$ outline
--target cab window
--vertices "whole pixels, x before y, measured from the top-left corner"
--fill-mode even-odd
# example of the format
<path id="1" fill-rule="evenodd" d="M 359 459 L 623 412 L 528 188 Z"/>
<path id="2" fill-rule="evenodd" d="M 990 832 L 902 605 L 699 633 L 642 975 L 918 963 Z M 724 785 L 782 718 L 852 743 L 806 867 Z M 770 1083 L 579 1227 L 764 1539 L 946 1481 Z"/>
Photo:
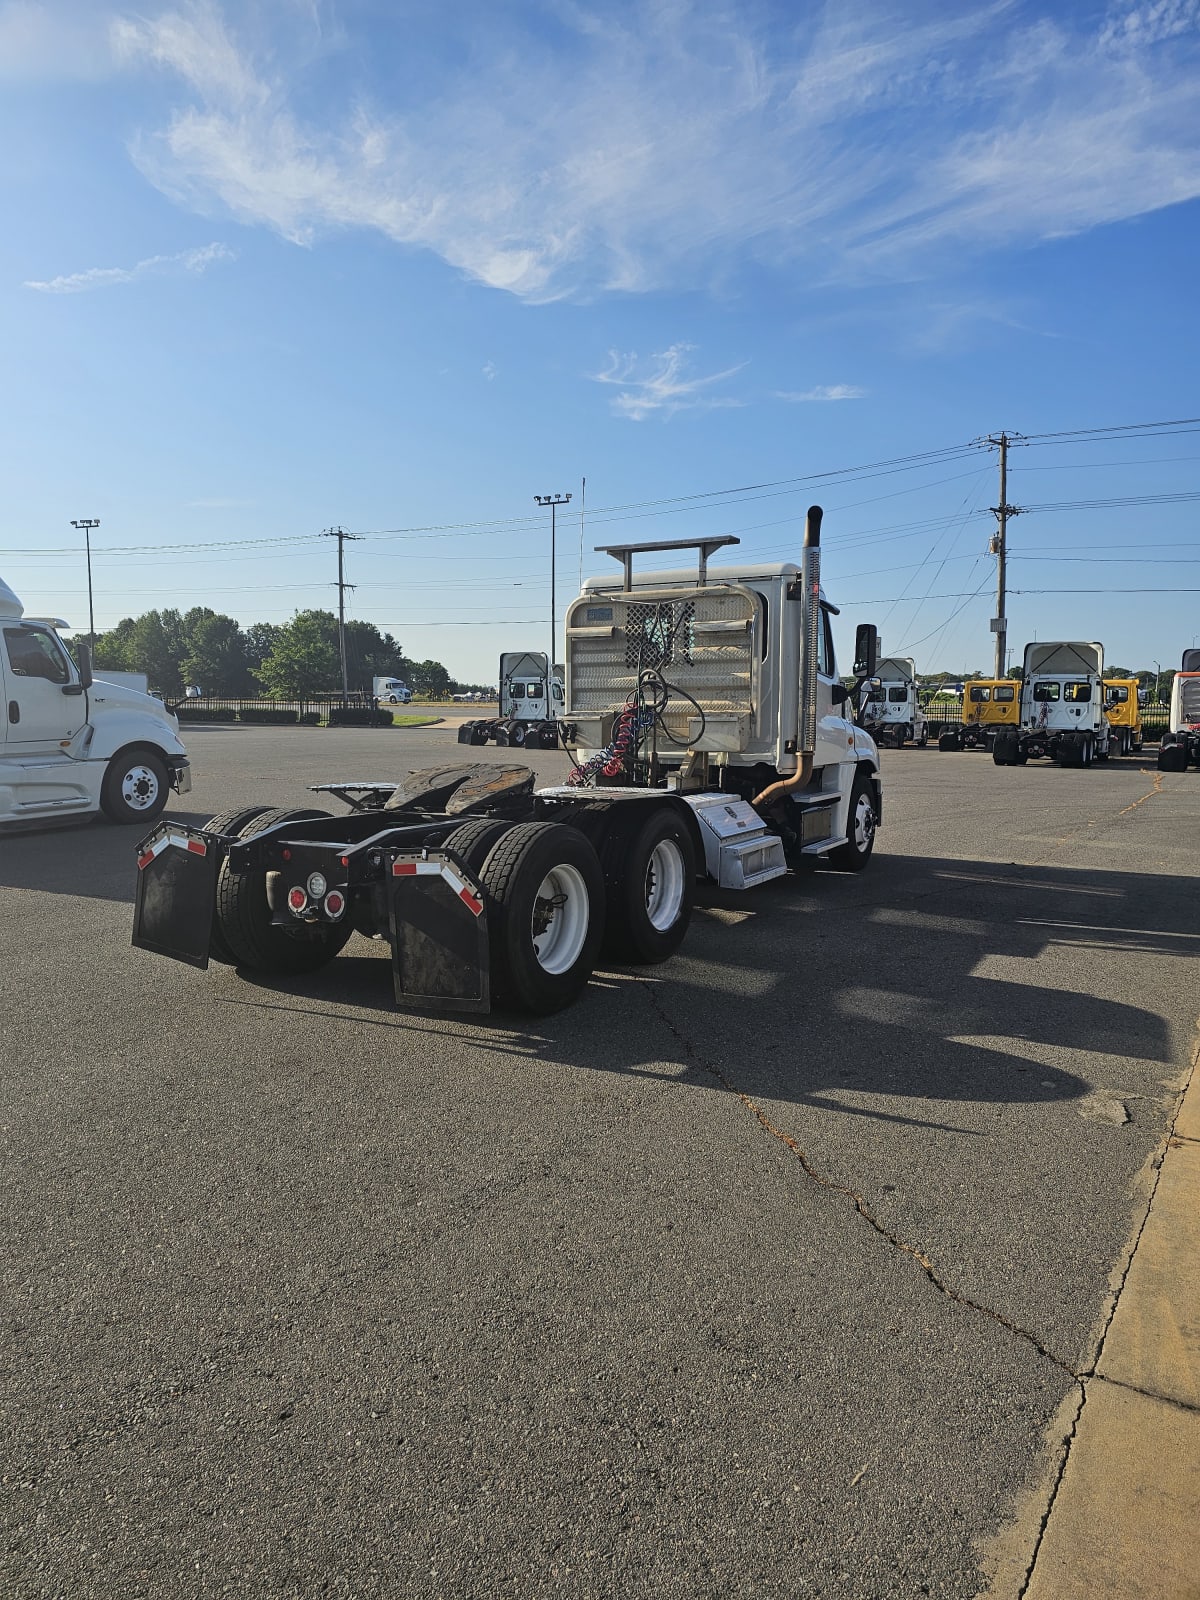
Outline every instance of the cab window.
<path id="1" fill-rule="evenodd" d="M 1078 681 L 1064 684 L 1064 699 L 1069 702 L 1080 703 L 1091 701 L 1091 683 L 1086 681 Z"/>
<path id="2" fill-rule="evenodd" d="M 1010 685 L 999 685 L 995 688 L 994 697 L 995 701 L 999 703 L 1010 703 L 1014 701 L 1015 697 L 1015 688 Z"/>
<path id="3" fill-rule="evenodd" d="M 893 687 L 888 690 L 888 700 L 892 703 L 905 703 L 908 697 L 907 690 L 902 687 Z"/>
<path id="4" fill-rule="evenodd" d="M 821 676 L 832 677 L 836 674 L 836 667 L 831 624 L 829 612 L 822 608 L 821 613 L 821 623 L 818 638 L 818 671 Z"/>
<path id="5" fill-rule="evenodd" d="M 972 686 L 969 691 L 969 698 L 972 703 L 987 703 L 991 697 L 991 691 L 990 687 L 984 686 Z"/>
<path id="6" fill-rule="evenodd" d="M 5 647 L 10 669 L 15 677 L 38 678 L 60 685 L 68 683 L 70 678 L 65 656 L 56 639 L 47 631 L 27 626 L 17 626 L 4 628 Z"/>
<path id="7" fill-rule="evenodd" d="M 511 686 L 511 693 L 514 698 L 525 698 L 525 688 L 524 683 L 514 682 Z"/>
<path id="8" fill-rule="evenodd" d="M 541 680 L 528 683 L 526 697 L 535 699 L 542 697 L 544 690 L 543 684 Z"/>
<path id="9" fill-rule="evenodd" d="M 1033 698 L 1035 702 L 1057 702 L 1060 698 L 1060 686 L 1058 682 L 1045 681 L 1034 683 Z"/>
<path id="10" fill-rule="evenodd" d="M 1124 686 L 1109 686 L 1107 692 L 1108 698 L 1112 703 L 1119 704 L 1128 702 L 1129 693 L 1128 688 Z"/>

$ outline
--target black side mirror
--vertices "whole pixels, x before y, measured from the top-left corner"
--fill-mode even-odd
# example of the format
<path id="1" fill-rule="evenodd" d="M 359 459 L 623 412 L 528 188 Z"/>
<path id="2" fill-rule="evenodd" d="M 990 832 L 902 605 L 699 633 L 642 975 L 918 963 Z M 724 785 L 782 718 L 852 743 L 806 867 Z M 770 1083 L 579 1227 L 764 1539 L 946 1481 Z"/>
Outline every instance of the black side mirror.
<path id="1" fill-rule="evenodd" d="M 835 707 L 845 705 L 849 698 L 849 692 L 845 685 L 840 682 L 835 682 L 832 687 L 832 702 Z"/>
<path id="2" fill-rule="evenodd" d="M 81 689 L 88 689 L 94 683 L 90 645 L 81 642 L 78 646 L 78 662 L 80 685 Z"/>
<path id="3" fill-rule="evenodd" d="M 855 678 L 869 678 L 874 676 L 878 655 L 878 630 L 873 624 L 862 624 L 857 627 L 855 639 L 855 657 L 853 670 Z"/>

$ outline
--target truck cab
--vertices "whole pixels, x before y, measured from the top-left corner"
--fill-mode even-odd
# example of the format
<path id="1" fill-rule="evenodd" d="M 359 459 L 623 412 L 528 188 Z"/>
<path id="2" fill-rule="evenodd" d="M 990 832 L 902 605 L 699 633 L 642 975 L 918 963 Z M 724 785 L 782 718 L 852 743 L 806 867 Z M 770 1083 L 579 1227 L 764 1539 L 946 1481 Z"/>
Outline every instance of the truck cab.
<path id="1" fill-rule="evenodd" d="M 985 748 L 989 746 L 999 728 L 1017 727 L 1019 719 L 1019 685 L 1012 679 L 970 680 L 964 683 L 961 726 L 943 730 L 938 739 L 939 751 Z"/>
<path id="2" fill-rule="evenodd" d="M 82 673 L 61 640 L 59 630 L 68 626 L 62 619 L 27 617 L 18 596 L 0 581 L 0 827 L 61 816 L 86 816 L 102 810 L 115 822 L 151 822 L 163 809 L 171 786 L 181 793 L 190 788 L 190 770 L 175 718 L 160 701 L 147 694 L 93 678 L 85 656 Z"/>
<path id="3" fill-rule="evenodd" d="M 375 677 L 373 681 L 373 690 L 374 698 L 381 703 L 396 704 L 409 704 L 412 700 L 412 690 L 401 680 L 390 677 Z"/>
<path id="4" fill-rule="evenodd" d="M 1103 683 L 1105 716 L 1108 720 L 1116 753 L 1121 756 L 1142 749 L 1144 739 L 1138 694 L 1139 686 L 1137 679 L 1104 678 Z"/>
<path id="5" fill-rule="evenodd" d="M 920 704 L 915 661 L 911 658 L 884 658 L 878 665 L 875 678 L 864 685 L 864 697 L 859 721 L 879 743 L 889 742 L 900 748 L 910 741 L 924 748 L 928 739 L 928 728 L 924 712 Z"/>
<path id="6" fill-rule="evenodd" d="M 1172 684 L 1168 729 L 1162 734 L 1157 765 L 1160 771 L 1184 771 L 1189 763 L 1200 767 L 1200 649 L 1184 650 L 1180 672 L 1175 673 Z"/>
<path id="7" fill-rule="evenodd" d="M 1047 757 L 1065 766 L 1090 766 L 1094 760 L 1107 760 L 1113 743 L 1104 705 L 1102 644 L 1094 641 L 1035 642 L 1026 646 L 1019 704 L 1019 726 L 997 734 L 993 744 L 993 761 L 998 765 L 1021 765 L 1031 757 Z"/>

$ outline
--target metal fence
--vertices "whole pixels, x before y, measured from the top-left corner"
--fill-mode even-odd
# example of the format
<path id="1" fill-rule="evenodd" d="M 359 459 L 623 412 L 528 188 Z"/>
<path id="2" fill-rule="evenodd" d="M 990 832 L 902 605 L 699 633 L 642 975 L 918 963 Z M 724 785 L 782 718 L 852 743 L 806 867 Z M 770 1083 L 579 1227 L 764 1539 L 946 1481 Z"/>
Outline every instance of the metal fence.
<path id="1" fill-rule="evenodd" d="M 317 725 L 328 721 L 331 713 L 340 710 L 344 701 L 339 693 L 314 695 L 288 700 L 257 697 L 206 695 L 180 703 L 176 708 L 181 722 L 207 722 Z M 360 712 L 372 710 L 376 703 L 371 696 L 352 692 L 346 697 L 345 706 Z M 385 704 L 379 707 L 385 713 L 421 712 L 423 707 Z"/>

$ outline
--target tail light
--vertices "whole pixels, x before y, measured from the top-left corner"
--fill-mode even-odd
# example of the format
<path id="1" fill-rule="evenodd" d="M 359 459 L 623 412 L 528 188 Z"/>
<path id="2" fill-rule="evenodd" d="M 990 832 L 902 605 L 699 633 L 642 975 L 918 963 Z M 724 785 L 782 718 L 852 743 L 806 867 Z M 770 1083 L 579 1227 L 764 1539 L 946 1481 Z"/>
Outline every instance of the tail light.
<path id="1" fill-rule="evenodd" d="M 304 888 L 300 886 L 295 886 L 288 893 L 287 902 L 290 910 L 296 914 L 302 914 L 308 904 L 308 896 Z"/>
<path id="2" fill-rule="evenodd" d="M 344 893 L 337 889 L 331 889 L 325 897 L 323 903 L 323 908 L 326 915 L 333 920 L 338 920 L 344 914 L 346 907 L 346 901 Z"/>

